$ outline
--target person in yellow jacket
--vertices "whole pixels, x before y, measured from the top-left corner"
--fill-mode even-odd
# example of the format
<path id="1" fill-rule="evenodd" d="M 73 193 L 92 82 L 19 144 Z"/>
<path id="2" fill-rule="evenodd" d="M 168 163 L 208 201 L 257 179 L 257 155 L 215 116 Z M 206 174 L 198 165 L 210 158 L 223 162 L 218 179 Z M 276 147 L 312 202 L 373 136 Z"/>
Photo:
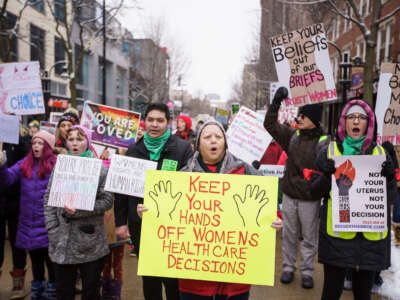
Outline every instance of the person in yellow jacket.
<path id="1" fill-rule="evenodd" d="M 367 103 L 361 100 L 351 100 L 344 108 L 340 117 L 335 141 L 324 147 L 318 154 L 315 164 L 315 171 L 311 177 L 311 193 L 316 196 L 320 196 L 324 198 L 320 216 L 319 242 L 318 249 L 318 261 L 324 265 L 324 282 L 321 300 L 327 300 L 339 299 L 342 293 L 346 268 L 352 269 L 353 289 L 354 299 L 367 300 L 371 299 L 371 293 L 375 272 L 388 268 L 390 264 L 390 233 L 386 232 L 334 232 L 332 222 L 331 179 L 336 170 L 332 156 L 349 155 L 380 155 L 385 154 L 384 148 L 376 144 L 376 119 L 374 113 Z M 386 160 L 382 165 L 381 173 L 387 180 L 388 202 L 395 194 L 394 166 L 389 156 L 386 154 Z M 339 195 L 348 196 L 354 175 L 349 172 L 337 178 L 335 176 L 339 191 Z M 388 228 L 390 228 L 390 218 L 388 209 Z M 348 201 L 358 201 L 353 198 Z"/>

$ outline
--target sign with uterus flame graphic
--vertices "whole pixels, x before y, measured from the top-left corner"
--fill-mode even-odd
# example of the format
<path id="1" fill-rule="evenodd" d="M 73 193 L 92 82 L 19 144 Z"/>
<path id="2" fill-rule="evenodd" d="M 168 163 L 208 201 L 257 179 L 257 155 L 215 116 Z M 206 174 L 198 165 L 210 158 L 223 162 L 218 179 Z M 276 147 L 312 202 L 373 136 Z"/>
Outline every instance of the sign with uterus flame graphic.
<path id="1" fill-rule="evenodd" d="M 334 157 L 336 167 L 336 171 L 332 176 L 332 215 L 333 231 L 339 231 L 362 232 L 382 232 L 386 230 L 387 203 L 386 186 L 386 179 L 380 173 L 382 164 L 385 159 L 384 155 L 379 156 L 365 155 L 353 155 L 351 156 L 342 156 Z"/>

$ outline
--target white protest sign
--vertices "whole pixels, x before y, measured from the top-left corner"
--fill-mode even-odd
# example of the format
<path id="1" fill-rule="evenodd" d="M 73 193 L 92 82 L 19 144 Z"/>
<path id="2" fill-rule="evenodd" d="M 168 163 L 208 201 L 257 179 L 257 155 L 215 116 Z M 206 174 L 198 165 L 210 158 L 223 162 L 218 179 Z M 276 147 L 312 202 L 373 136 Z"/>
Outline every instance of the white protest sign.
<path id="1" fill-rule="evenodd" d="M 382 232 L 386 230 L 387 226 L 387 206 L 386 179 L 380 175 L 382 163 L 387 159 L 384 155 L 354 155 L 350 156 L 334 156 L 336 171 L 332 178 L 332 211 L 333 231 L 364 232 Z"/>
<path id="2" fill-rule="evenodd" d="M 17 116 L 2 114 L 0 112 L 0 142 L 2 142 L 14 144 L 18 144 L 19 142 L 19 120 Z"/>
<path id="3" fill-rule="evenodd" d="M 101 157 L 103 153 L 103 151 L 107 149 L 110 155 L 116 154 L 117 149 L 112 147 L 106 146 L 92 142 L 92 144 L 91 145 L 97 157 Z"/>
<path id="4" fill-rule="evenodd" d="M 263 126 L 264 117 L 262 115 L 242 106 L 239 112 L 234 119 L 226 134 L 229 152 L 251 165 L 254 160 L 260 161 L 272 139 L 270 135 Z"/>
<path id="5" fill-rule="evenodd" d="M 260 165 L 259 171 L 261 171 L 263 176 L 273 176 L 277 177 L 282 178 L 284 174 L 284 171 L 285 167 L 281 165 Z"/>
<path id="6" fill-rule="evenodd" d="M 157 166 L 157 162 L 124 156 L 118 155 L 112 155 L 111 162 L 106 181 L 105 190 L 112 192 L 134 196 L 142 198 L 144 197 L 145 178 L 146 170 L 156 170 Z"/>
<path id="7" fill-rule="evenodd" d="M 280 107 L 279 111 L 278 112 L 278 123 L 282 124 L 286 123 L 290 123 L 289 124 L 294 121 L 298 114 L 298 110 L 299 108 L 293 105 L 287 105 L 283 102 Z"/>
<path id="8" fill-rule="evenodd" d="M 49 206 L 62 207 L 66 204 L 77 209 L 93 211 L 97 192 L 102 162 L 101 160 L 94 158 L 86 158 L 77 156 L 65 155 L 57 155 L 57 162 L 54 171 L 48 204 Z"/>
<path id="9" fill-rule="evenodd" d="M 311 104 L 336 100 L 337 96 L 335 84 L 329 56 L 327 39 L 325 35 L 324 25 L 322 23 L 310 25 L 297 30 L 270 38 L 270 42 L 272 49 L 272 53 L 276 68 L 280 85 L 287 87 L 289 91 L 289 97 L 285 101 L 287 105 L 291 104 L 297 106 L 301 106 L 307 104 Z"/>
<path id="10" fill-rule="evenodd" d="M 390 141 L 394 145 L 400 145 L 400 64 L 388 63 L 383 63 L 381 66 L 376 105 L 375 111 L 377 122 L 377 140 L 380 144 L 386 141 Z"/>
<path id="11" fill-rule="evenodd" d="M 57 125 L 63 114 L 62 112 L 50 112 L 49 121 L 49 122 Z"/>
<path id="12" fill-rule="evenodd" d="M 45 110 L 41 83 L 40 74 L 39 62 L 35 61 L 32 62 L 8 63 L 0 65 L 0 111 L 3 112 L 14 113 L 18 115 L 25 115 L 44 114 Z"/>

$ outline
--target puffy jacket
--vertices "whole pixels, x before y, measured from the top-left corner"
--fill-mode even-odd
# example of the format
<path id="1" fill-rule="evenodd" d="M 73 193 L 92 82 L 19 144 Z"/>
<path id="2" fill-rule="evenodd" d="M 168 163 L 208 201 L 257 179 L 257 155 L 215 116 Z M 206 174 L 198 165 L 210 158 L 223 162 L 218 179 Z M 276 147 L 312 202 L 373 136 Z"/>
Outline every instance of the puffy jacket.
<path id="1" fill-rule="evenodd" d="M 304 200 L 318 201 L 321 199 L 310 194 L 310 184 L 303 176 L 303 169 L 312 169 L 314 165 L 318 150 L 323 146 L 321 144 L 329 143 L 327 139 L 320 143 L 320 137 L 324 134 L 320 126 L 313 129 L 299 130 L 299 134 L 296 138 L 292 135 L 297 135 L 296 130 L 285 125 L 279 124 L 277 120 L 278 116 L 278 112 L 271 109 L 267 113 L 264 122 L 264 127 L 279 144 L 287 154 L 288 158 L 286 164 L 284 175 L 281 182 L 281 188 L 283 192 L 292 198 Z"/>
<path id="2" fill-rule="evenodd" d="M 311 191 L 315 197 L 323 197 L 323 204 L 321 208 L 320 217 L 318 253 L 318 259 L 320 263 L 333 265 L 344 268 L 351 268 L 365 270 L 382 270 L 390 267 L 390 234 L 385 238 L 378 241 L 373 241 L 366 239 L 362 233 L 359 231 L 353 239 L 344 239 L 330 236 L 327 232 L 327 218 L 329 195 L 331 188 L 331 178 L 323 174 L 318 174 L 314 172 L 311 178 Z M 368 112 L 370 117 L 375 119 L 373 111 L 366 103 L 359 100 L 353 100 L 346 105 L 339 120 L 339 126 L 336 137 L 336 141 L 339 151 L 343 154 L 343 142 L 345 131 L 345 122 L 344 117 L 349 107 L 355 104 L 361 105 Z M 371 155 L 373 150 L 376 146 L 376 126 L 369 124 L 361 155 Z M 319 152 L 314 168 L 318 171 L 326 169 L 328 157 L 328 146 L 326 146 Z M 396 195 L 396 182 L 394 178 L 387 182 L 388 202 Z M 390 214 L 388 209 L 388 228 L 390 228 Z M 390 160 L 390 156 L 386 155 L 386 159 Z"/>
<path id="3" fill-rule="evenodd" d="M 21 187 L 20 186 L 20 182 L 19 180 L 11 186 L 7 186 L 7 188 L 0 188 L 0 211 L 2 208 L 7 215 L 13 214 L 18 215 L 19 211 L 19 204 Z M 3 144 L 3 148 L 6 152 L 7 158 L 7 162 L 8 166 L 12 166 L 25 157 L 28 153 L 30 149 L 31 141 L 31 136 L 19 136 L 19 144 L 17 145 L 5 143 Z"/>
<path id="4" fill-rule="evenodd" d="M 0 182 L 1 186 L 9 186 L 20 180 L 21 193 L 20 204 L 20 209 L 17 234 L 16 239 L 16 247 L 24 249 L 31 250 L 39 248 L 48 248 L 48 237 L 45 224 L 44 209 L 43 210 L 44 197 L 50 177 L 50 174 L 46 175 L 44 179 L 40 179 L 37 175 L 39 164 L 37 161 L 32 171 L 31 179 L 26 178 L 22 173 L 21 166 L 24 160 L 23 158 L 13 166 L 9 168 L 4 165 L 0 167 L 0 178 L 3 178 Z"/>
<path id="5" fill-rule="evenodd" d="M 105 182 L 108 170 L 104 165 L 102 165 L 97 193 L 93 212 L 89 211 L 77 210 L 74 215 L 68 214 L 63 208 L 53 207 L 47 205 L 49 198 L 52 181 L 51 177 L 45 196 L 44 208 L 46 224 L 49 238 L 49 255 L 52 261 L 59 264 L 78 264 L 96 260 L 108 254 L 109 250 L 107 238 L 104 227 L 104 212 L 112 208 L 113 197 L 111 193 L 104 190 Z"/>
<path id="6" fill-rule="evenodd" d="M 250 290 L 250 285 L 246 284 L 229 283 L 186 279 L 179 279 L 179 290 L 184 293 L 189 293 L 204 296 L 210 296 L 218 294 L 222 295 L 226 295 L 229 297 L 247 292 Z M 220 173 L 229 174 L 252 175 L 261 175 L 256 169 L 237 158 L 227 151 L 224 158 L 220 171 Z M 186 167 L 183 168 L 182 171 L 193 172 L 210 172 L 204 169 L 206 167 L 200 163 L 198 159 L 198 152 L 196 152 L 192 159 L 189 162 Z"/>

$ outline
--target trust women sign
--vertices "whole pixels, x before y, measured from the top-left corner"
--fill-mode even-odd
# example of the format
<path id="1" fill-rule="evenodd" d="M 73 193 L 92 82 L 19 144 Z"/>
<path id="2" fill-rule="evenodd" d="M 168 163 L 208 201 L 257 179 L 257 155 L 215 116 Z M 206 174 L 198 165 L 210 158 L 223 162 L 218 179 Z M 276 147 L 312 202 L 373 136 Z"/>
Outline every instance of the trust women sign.
<path id="1" fill-rule="evenodd" d="M 274 285 L 275 247 L 276 232 L 270 225 L 276 219 L 278 178 L 272 177 L 160 171 L 147 171 L 146 178 L 144 204 L 148 209 L 143 216 L 138 275 L 169 277 L 266 285 Z"/>
<path id="2" fill-rule="evenodd" d="M 337 96 L 334 79 L 329 57 L 328 44 L 323 24 L 314 24 L 291 32 L 278 35 L 270 38 L 270 42 L 272 49 L 272 55 L 274 60 L 279 81 L 280 84 L 288 88 L 289 92 L 289 96 L 285 101 L 286 105 L 301 106 L 307 104 L 311 104 L 336 100 Z"/>

